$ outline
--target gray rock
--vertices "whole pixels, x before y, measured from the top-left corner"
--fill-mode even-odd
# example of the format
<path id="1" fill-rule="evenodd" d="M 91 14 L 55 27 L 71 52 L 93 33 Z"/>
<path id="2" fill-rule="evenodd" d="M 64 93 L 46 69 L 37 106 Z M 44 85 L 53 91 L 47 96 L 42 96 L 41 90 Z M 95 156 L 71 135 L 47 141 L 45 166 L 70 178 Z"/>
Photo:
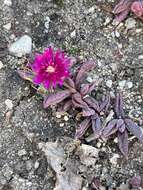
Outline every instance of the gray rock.
<path id="1" fill-rule="evenodd" d="M 22 36 L 22 37 L 12 44 L 11 45 L 9 48 L 9 52 L 13 55 L 18 57 L 22 57 L 22 56 L 30 53 L 32 49 L 32 40 L 30 36 L 26 35 Z"/>

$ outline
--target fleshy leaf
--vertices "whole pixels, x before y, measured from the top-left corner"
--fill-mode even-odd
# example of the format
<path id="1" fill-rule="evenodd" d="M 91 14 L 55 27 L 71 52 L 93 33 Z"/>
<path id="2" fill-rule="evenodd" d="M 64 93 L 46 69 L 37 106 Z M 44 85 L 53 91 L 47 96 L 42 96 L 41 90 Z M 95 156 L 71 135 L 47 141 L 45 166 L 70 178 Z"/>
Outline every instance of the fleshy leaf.
<path id="1" fill-rule="evenodd" d="M 83 108 L 82 116 L 83 115 L 85 117 L 91 116 L 95 114 L 95 111 L 92 109 L 88 107 L 87 107 Z"/>
<path id="2" fill-rule="evenodd" d="M 90 93 L 94 90 L 97 85 L 97 81 L 93 81 L 90 85 L 88 93 Z"/>
<path id="3" fill-rule="evenodd" d="M 79 126 L 76 131 L 75 138 L 79 139 L 80 138 L 84 135 L 86 130 L 90 127 L 90 119 L 89 118 L 85 118 L 87 119 L 83 120 Z"/>
<path id="4" fill-rule="evenodd" d="M 117 127 L 119 132 L 123 133 L 126 127 L 125 126 L 124 120 L 122 119 L 118 119 L 117 123 Z"/>
<path id="5" fill-rule="evenodd" d="M 135 138 L 136 136 L 143 144 L 143 129 L 140 127 L 130 119 L 125 119 L 126 126 L 129 132 L 131 132 L 134 136 L 135 134 Z"/>
<path id="6" fill-rule="evenodd" d="M 18 70 L 17 72 L 21 78 L 26 79 L 24 80 L 28 80 L 32 82 L 34 77 L 34 73 L 32 71 L 28 70 Z"/>
<path id="7" fill-rule="evenodd" d="M 122 94 L 120 93 L 118 93 L 116 97 L 115 110 L 116 116 L 119 118 L 120 117 L 124 118 L 125 116 L 123 108 L 123 101 Z"/>
<path id="8" fill-rule="evenodd" d="M 70 100 L 66 101 L 63 107 L 63 111 L 68 111 L 72 106 L 72 102 L 73 101 Z"/>
<path id="9" fill-rule="evenodd" d="M 94 69 L 96 65 L 93 61 L 90 61 L 86 63 L 81 66 L 77 74 L 75 82 L 77 87 L 78 86 L 81 84 L 81 83 L 85 78 L 87 74 L 90 70 Z"/>
<path id="10" fill-rule="evenodd" d="M 101 104 L 99 110 L 99 112 L 104 111 L 106 112 L 108 109 L 110 105 L 110 95 L 108 94 L 105 98 L 103 102 Z"/>
<path id="11" fill-rule="evenodd" d="M 133 0 L 120 0 L 118 4 L 117 4 L 113 10 L 114 15 L 115 14 L 118 14 L 124 11 L 129 10 Z"/>
<path id="12" fill-rule="evenodd" d="M 55 105 L 58 103 L 59 103 L 65 99 L 70 96 L 71 92 L 68 90 L 65 90 L 55 93 L 49 95 L 44 98 L 44 100 L 43 104 L 44 108 L 46 108 L 50 106 Z"/>
<path id="13" fill-rule="evenodd" d="M 123 155 L 127 158 L 128 152 L 128 134 L 126 129 L 123 133 L 118 132 L 118 144 L 119 148 Z"/>
<path id="14" fill-rule="evenodd" d="M 119 120 L 115 119 L 112 119 L 114 120 L 111 120 L 103 130 L 102 133 L 105 138 L 106 138 L 113 134 L 117 132 L 118 128 L 117 127 L 117 121 Z"/>
<path id="15" fill-rule="evenodd" d="M 97 101 L 93 98 L 88 96 L 89 97 L 84 98 L 84 101 L 90 106 L 88 107 L 94 108 L 98 113 L 99 111 L 99 105 Z"/>
<path id="16" fill-rule="evenodd" d="M 66 85 L 67 83 L 69 87 L 70 85 L 70 87 L 75 89 L 75 84 L 72 78 L 68 77 L 65 81 Z"/>
<path id="17" fill-rule="evenodd" d="M 92 129 L 96 138 L 99 138 L 101 134 L 101 128 L 102 130 L 101 124 L 101 120 L 98 116 L 96 119 L 92 119 Z"/>
<path id="18" fill-rule="evenodd" d="M 89 92 L 90 84 L 84 84 L 81 88 L 80 92 L 82 95 L 83 96 L 84 96 Z"/>
<path id="19" fill-rule="evenodd" d="M 82 98 L 81 94 L 79 93 L 75 93 L 74 95 L 73 93 L 72 100 L 73 102 L 76 107 L 82 108 L 86 108 L 89 106 L 86 104 L 87 103 L 83 101 Z"/>

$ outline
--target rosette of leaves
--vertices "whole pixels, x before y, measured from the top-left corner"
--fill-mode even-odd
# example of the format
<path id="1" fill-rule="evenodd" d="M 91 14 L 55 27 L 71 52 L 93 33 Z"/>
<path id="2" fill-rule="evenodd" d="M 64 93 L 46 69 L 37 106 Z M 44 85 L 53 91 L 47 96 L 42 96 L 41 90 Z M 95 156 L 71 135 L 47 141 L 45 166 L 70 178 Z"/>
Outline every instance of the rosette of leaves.
<path id="1" fill-rule="evenodd" d="M 89 84 L 83 84 L 83 82 L 85 79 L 89 71 L 95 68 L 96 64 L 95 63 L 90 61 L 91 62 L 84 63 L 79 69 L 73 76 L 69 77 L 65 80 L 63 84 L 63 88 L 56 92 L 52 93 L 48 95 L 45 95 L 43 104 L 44 108 L 48 108 L 50 106 L 56 105 L 60 103 L 62 103 L 62 111 L 67 111 L 73 107 L 76 108 L 81 108 L 83 117 L 84 116 L 90 116 L 95 114 L 95 113 L 94 109 L 90 108 L 89 106 L 84 99 L 88 95 L 92 92 L 96 85 L 96 82 L 93 82 Z"/>
<path id="2" fill-rule="evenodd" d="M 123 101 L 122 94 L 120 93 L 118 93 L 116 97 L 115 108 L 115 118 L 110 121 L 109 122 L 105 127 L 102 132 L 102 136 L 105 138 L 107 138 L 112 135 L 115 134 L 117 134 L 118 141 L 118 145 L 120 150 L 126 158 L 128 154 L 128 132 L 132 133 L 136 137 L 143 143 L 143 129 L 140 127 L 135 123 L 130 118 L 126 117 L 123 109 Z"/>
<path id="3" fill-rule="evenodd" d="M 94 134 L 94 137 L 95 139 L 100 137 L 102 132 L 102 123 L 101 118 L 107 111 L 110 105 L 110 95 L 108 94 L 105 96 L 103 96 L 101 101 L 97 101 L 97 100 L 90 96 L 84 98 L 84 101 L 87 103 L 90 108 L 94 110 L 94 114 L 90 115 L 87 118 L 86 116 L 82 122 L 81 122 L 76 130 L 76 132 L 75 137 L 79 139 L 83 136 L 88 129 L 90 127 L 91 127 Z"/>

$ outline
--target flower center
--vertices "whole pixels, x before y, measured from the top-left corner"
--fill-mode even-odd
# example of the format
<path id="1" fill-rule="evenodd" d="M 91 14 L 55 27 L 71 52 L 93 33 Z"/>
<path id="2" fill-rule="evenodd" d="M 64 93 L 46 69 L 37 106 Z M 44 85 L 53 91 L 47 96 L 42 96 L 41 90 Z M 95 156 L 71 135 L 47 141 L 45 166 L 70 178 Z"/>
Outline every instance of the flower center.
<path id="1" fill-rule="evenodd" d="M 51 73 L 55 72 L 55 68 L 54 67 L 50 65 L 50 66 L 47 67 L 46 72 Z"/>

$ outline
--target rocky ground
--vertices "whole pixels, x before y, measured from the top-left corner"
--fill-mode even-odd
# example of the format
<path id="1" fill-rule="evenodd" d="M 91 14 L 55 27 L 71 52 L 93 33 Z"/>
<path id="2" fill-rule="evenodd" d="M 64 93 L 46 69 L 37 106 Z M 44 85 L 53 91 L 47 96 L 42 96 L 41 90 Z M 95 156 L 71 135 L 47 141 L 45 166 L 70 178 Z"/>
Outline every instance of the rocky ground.
<path id="1" fill-rule="evenodd" d="M 126 21 L 115 27 L 113 21 L 112 8 L 117 1 L 111 0 L 4 0 L 0 0 L 0 101 L 0 190 L 81 190 L 87 190 L 91 189 L 91 181 L 94 176 L 100 179 L 102 186 L 100 189 L 113 189 L 128 190 L 128 179 L 133 176 L 139 175 L 143 178 L 143 146 L 133 136 L 129 140 L 129 159 L 125 160 L 118 149 L 116 140 L 111 140 L 107 143 L 99 140 L 88 142 L 84 141 L 82 145 L 77 141 L 73 140 L 76 124 L 72 112 L 65 115 L 57 115 L 54 110 L 50 109 L 44 110 L 42 106 L 42 99 L 35 91 L 28 82 L 23 81 L 17 74 L 16 69 L 22 67 L 27 61 L 27 56 L 32 52 L 41 51 L 51 44 L 62 49 L 72 56 L 78 57 L 82 60 L 89 59 L 93 59 L 97 61 L 97 68 L 88 75 L 87 80 L 90 82 L 97 78 L 102 80 L 99 90 L 104 92 L 109 89 L 113 97 L 117 89 L 122 89 L 126 105 L 125 108 L 131 118 L 143 127 L 143 27 L 143 23 L 132 15 L 129 16 Z"/>

